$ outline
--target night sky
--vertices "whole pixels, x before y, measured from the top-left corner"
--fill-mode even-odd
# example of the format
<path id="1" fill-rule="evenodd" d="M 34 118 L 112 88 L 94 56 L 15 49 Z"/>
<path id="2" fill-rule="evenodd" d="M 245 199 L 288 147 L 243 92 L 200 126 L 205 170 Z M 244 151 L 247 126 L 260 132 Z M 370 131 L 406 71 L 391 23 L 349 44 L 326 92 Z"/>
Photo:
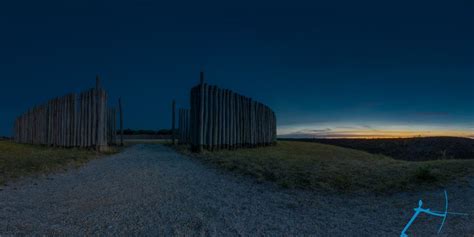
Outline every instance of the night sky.
<path id="1" fill-rule="evenodd" d="M 125 126 L 136 129 L 156 129 L 169 128 L 171 99 L 176 98 L 179 107 L 188 107 L 189 89 L 198 82 L 199 70 L 204 69 L 208 83 L 231 89 L 269 105 L 277 112 L 279 134 L 296 137 L 380 137 L 446 135 L 474 137 L 474 1 L 412 1 L 232 1 L 98 1 L 75 0 L 65 1 L 18 1 L 0 2 L 0 135 L 10 135 L 14 118 L 31 106 L 73 91 L 77 92 L 94 86 L 96 73 L 100 75 L 103 85 L 109 93 L 111 105 L 115 105 L 119 95 L 124 99 Z"/>

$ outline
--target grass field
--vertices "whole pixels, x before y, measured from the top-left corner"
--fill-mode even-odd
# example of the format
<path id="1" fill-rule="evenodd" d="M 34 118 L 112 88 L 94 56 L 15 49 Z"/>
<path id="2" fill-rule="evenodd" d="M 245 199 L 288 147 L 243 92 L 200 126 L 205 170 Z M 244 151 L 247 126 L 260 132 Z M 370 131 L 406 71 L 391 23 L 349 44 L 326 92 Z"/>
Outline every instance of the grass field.
<path id="1" fill-rule="evenodd" d="M 41 173 L 46 173 L 62 169 L 66 167 L 74 166 L 78 166 L 90 160 L 106 154 L 114 153 L 117 152 L 113 150 L 106 153 L 97 153 L 96 151 L 81 149 L 52 148 L 43 146 L 19 144 L 14 143 L 10 141 L 0 141 L 0 185 L 4 184 L 7 181 L 23 176 Z"/>
<path id="2" fill-rule="evenodd" d="M 393 159 L 387 156 L 370 154 L 363 151 L 316 143 L 291 141 L 280 141 L 277 146 L 251 149 L 243 149 L 231 151 L 205 152 L 198 154 L 191 154 L 184 145 L 177 148 L 179 152 L 194 156 L 228 170 L 243 174 L 252 176 L 261 181 L 272 181 L 284 187 L 311 189 L 321 189 L 339 191 L 358 191 L 395 192 L 405 190 L 411 190 L 415 188 L 427 188 L 440 186 L 454 180 L 463 181 L 466 176 L 474 174 L 474 160 L 442 160 L 418 162 L 411 162 Z"/>
<path id="3" fill-rule="evenodd" d="M 474 139 L 459 137 L 415 137 L 411 138 L 387 138 L 365 139 L 297 139 L 292 141 L 297 141 L 314 142 L 323 144 L 334 145 L 342 147 L 366 151 L 373 154 L 381 154 L 389 156 L 395 159 L 411 161 L 421 161 L 436 160 L 440 159 L 444 160 L 449 159 L 474 159 Z M 291 141 L 289 138 L 287 141 Z"/>

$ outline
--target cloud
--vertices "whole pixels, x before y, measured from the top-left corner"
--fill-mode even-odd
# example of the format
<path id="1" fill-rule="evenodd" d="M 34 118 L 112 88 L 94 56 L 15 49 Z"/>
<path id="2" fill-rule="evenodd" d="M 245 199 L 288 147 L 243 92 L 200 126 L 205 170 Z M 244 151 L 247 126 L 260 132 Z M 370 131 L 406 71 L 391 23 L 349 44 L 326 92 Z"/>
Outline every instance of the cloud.
<path id="1" fill-rule="evenodd" d="M 304 138 L 333 138 L 331 139 L 340 138 L 366 138 L 370 137 L 377 138 L 390 138 L 394 137 L 393 135 L 389 135 L 389 134 L 385 135 L 365 134 L 356 134 L 348 132 L 333 132 L 335 133 L 320 134 L 300 133 L 289 133 L 291 134 L 278 135 L 278 138 L 297 138 L 295 139 Z"/>
<path id="2" fill-rule="evenodd" d="M 329 128 L 325 128 L 327 129 L 306 129 L 298 131 L 298 133 L 320 133 L 333 131 Z"/>
<path id="3" fill-rule="evenodd" d="M 358 127 L 356 126 L 337 126 L 336 129 L 358 129 Z"/>
<path id="4" fill-rule="evenodd" d="M 362 125 L 360 126 L 369 130 L 376 131 L 378 130 L 369 125 Z"/>
<path id="5" fill-rule="evenodd" d="M 474 129 L 470 129 L 467 127 L 450 127 L 433 125 L 415 124 L 400 124 L 370 123 L 362 121 L 361 122 L 350 124 L 337 123 L 329 124 L 302 124 L 298 126 L 279 127 L 278 134 L 280 138 L 389 138 L 408 137 L 431 136 L 444 136 L 467 137 L 474 139 Z"/>

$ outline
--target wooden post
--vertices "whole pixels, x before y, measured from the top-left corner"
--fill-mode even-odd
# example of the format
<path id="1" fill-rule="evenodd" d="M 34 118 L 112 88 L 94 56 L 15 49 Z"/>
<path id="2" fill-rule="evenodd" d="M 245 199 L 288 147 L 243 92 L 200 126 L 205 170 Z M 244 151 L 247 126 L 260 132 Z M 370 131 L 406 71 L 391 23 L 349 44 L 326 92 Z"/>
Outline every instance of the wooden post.
<path id="1" fill-rule="evenodd" d="M 54 127 L 54 104 L 53 106 L 54 99 L 52 100 L 50 100 L 48 104 L 49 110 L 49 118 L 48 139 L 48 144 L 49 146 L 53 146 L 53 141 L 54 133 L 53 135 Z"/>
<path id="2" fill-rule="evenodd" d="M 232 114 L 232 104 L 231 95 L 232 93 L 229 89 L 227 92 L 227 106 L 228 108 L 227 113 L 227 117 L 228 123 L 227 121 L 228 131 L 228 143 L 227 147 L 228 149 L 232 149 L 232 135 L 233 137 L 232 130 L 232 126 L 233 121 Z"/>
<path id="3" fill-rule="evenodd" d="M 101 107 L 100 98 L 101 100 L 100 89 L 100 78 L 97 74 L 96 79 L 96 86 L 94 91 L 93 89 L 93 96 L 94 94 L 93 102 L 94 100 L 93 106 L 94 110 L 93 111 L 93 118 L 94 124 L 93 129 L 94 143 L 96 150 L 100 150 L 100 145 L 101 145 L 99 141 L 101 137 L 100 138 L 101 124 L 100 117 Z"/>
<path id="4" fill-rule="evenodd" d="M 88 91 L 84 91 L 86 92 L 83 92 L 83 99 L 82 103 L 83 109 L 82 121 L 83 125 L 82 133 L 83 147 L 85 148 L 89 145 L 87 144 L 88 136 L 88 127 L 89 129 L 88 122 L 88 109 L 87 111 L 88 105 Z"/>
<path id="5" fill-rule="evenodd" d="M 247 139 L 246 134 L 247 134 L 246 129 L 247 116 L 246 103 L 246 99 L 243 95 L 241 98 L 242 102 L 242 123 L 241 127 L 242 131 L 241 146 L 244 147 L 246 146 Z"/>
<path id="6" fill-rule="evenodd" d="M 228 110 L 227 101 L 227 93 L 226 89 L 223 89 L 222 92 L 222 107 L 223 111 L 222 116 L 222 128 L 223 132 L 222 139 L 222 148 L 225 149 L 227 148 L 227 108 Z"/>
<path id="7" fill-rule="evenodd" d="M 236 132 L 237 114 L 235 97 L 235 93 L 233 92 L 231 92 L 231 100 L 232 108 L 231 106 L 232 124 L 232 149 L 235 149 L 236 147 Z"/>
<path id="8" fill-rule="evenodd" d="M 70 147 L 74 147 L 73 141 L 74 137 L 74 119 L 73 100 L 73 95 L 71 92 L 68 97 L 68 104 L 69 110 L 68 108 L 69 113 L 68 117 L 69 121 L 69 123 L 68 130 L 69 130 L 68 145 Z"/>
<path id="9" fill-rule="evenodd" d="M 202 127 L 203 125 L 202 131 L 203 129 L 203 138 L 202 143 L 204 148 L 207 149 L 209 148 L 208 145 L 209 126 L 208 122 L 209 118 L 209 106 L 208 85 L 206 84 L 204 84 L 203 91 L 202 91 L 204 100 L 202 104 L 203 104 L 203 111 L 204 113 Z"/>
<path id="10" fill-rule="evenodd" d="M 88 147 L 93 147 L 94 143 L 94 139 L 95 135 L 94 130 L 95 123 L 94 122 L 94 109 L 95 111 L 94 104 L 94 100 L 93 102 L 94 95 L 94 91 L 93 89 L 89 91 L 88 96 L 88 107 L 87 105 L 88 111 L 88 122 L 89 126 L 88 143 Z"/>
<path id="11" fill-rule="evenodd" d="M 69 138 L 70 134 L 69 127 L 70 123 L 69 116 L 69 97 L 68 95 L 64 97 L 64 117 L 65 121 L 64 142 L 63 146 L 65 147 L 69 147 Z"/>
<path id="12" fill-rule="evenodd" d="M 55 146 L 61 147 L 62 145 L 62 123 L 62 99 L 59 97 L 56 102 L 56 111 L 57 123 L 56 142 Z"/>
<path id="13" fill-rule="evenodd" d="M 195 116 L 195 110 L 196 110 L 194 98 L 195 90 L 194 86 L 192 89 L 191 87 L 190 98 L 190 141 L 191 149 L 194 149 L 195 144 L 195 140 L 194 137 L 196 133 L 195 127 L 194 125 L 196 117 Z"/>
<path id="14" fill-rule="evenodd" d="M 243 96 L 240 96 L 239 94 L 240 111 L 240 123 L 239 127 L 240 139 L 239 138 L 240 145 L 238 146 L 243 147 L 244 145 L 244 113 L 244 109 L 243 105 L 244 101 L 243 100 Z"/>
<path id="15" fill-rule="evenodd" d="M 61 105 L 62 113 L 61 111 L 62 123 L 62 131 L 61 146 L 63 147 L 67 147 L 67 96 L 63 96 L 61 99 Z"/>
<path id="16" fill-rule="evenodd" d="M 212 112 L 213 110 L 212 119 L 212 128 L 213 126 L 212 133 L 212 150 L 213 150 L 217 149 L 218 143 L 217 145 L 218 133 L 218 103 L 217 92 L 218 88 L 215 86 L 213 86 L 212 95 L 212 105 L 213 107 Z"/>
<path id="17" fill-rule="evenodd" d="M 59 98 L 55 98 L 54 101 L 54 122 L 53 135 L 54 133 L 53 140 L 53 146 L 56 147 L 57 147 L 59 143 L 58 139 L 59 135 L 59 116 L 58 112 Z"/>
<path id="18" fill-rule="evenodd" d="M 222 96 L 220 88 L 216 88 L 216 142 L 215 149 L 219 149 L 221 148 L 222 126 L 221 128 L 222 120 L 222 101 L 221 96 Z"/>
<path id="19" fill-rule="evenodd" d="M 101 151 L 102 147 L 102 134 L 104 122 L 102 120 L 102 108 L 103 110 L 102 103 L 101 103 L 103 99 L 102 97 L 102 93 L 100 93 L 100 89 L 96 89 L 96 92 L 94 97 L 95 103 L 95 117 L 96 125 L 94 126 L 96 135 L 95 138 L 95 146 L 97 151 Z"/>
<path id="20" fill-rule="evenodd" d="M 204 136 L 204 129 L 203 131 L 204 123 L 204 72 L 200 72 L 200 84 L 198 92 L 198 102 L 199 100 L 198 109 L 198 122 L 197 127 L 198 135 L 197 146 L 197 151 L 200 152 L 202 151 L 202 148 Z"/>
<path id="21" fill-rule="evenodd" d="M 261 144 L 261 104 L 259 103 L 257 103 L 256 113 L 257 125 L 257 130 L 256 128 L 257 134 L 257 146 L 260 146 Z"/>
<path id="22" fill-rule="evenodd" d="M 239 148 L 240 144 L 240 136 L 239 132 L 240 132 L 239 128 L 240 122 L 240 109 L 239 96 L 236 92 L 234 95 L 235 109 L 235 147 L 238 148 Z"/>
<path id="23" fill-rule="evenodd" d="M 74 94 L 73 99 L 73 124 L 74 128 L 73 137 L 73 145 L 74 147 L 78 147 L 77 137 L 78 129 L 78 114 L 77 101 L 77 96 L 78 95 Z"/>
<path id="24" fill-rule="evenodd" d="M 247 134 L 247 141 L 248 147 L 251 147 L 252 143 L 252 138 L 251 133 L 252 129 L 251 122 L 252 115 L 251 104 L 251 99 L 249 98 L 247 98 L 247 126 L 246 130 Z"/>
<path id="25" fill-rule="evenodd" d="M 214 95 L 213 97 L 214 86 L 209 86 L 208 89 L 208 133 L 207 138 L 208 142 L 208 149 L 212 151 L 214 148 L 213 144 L 214 128 L 214 124 L 213 120 L 214 118 Z"/>
<path id="26" fill-rule="evenodd" d="M 72 94 L 69 94 L 67 97 L 67 108 L 68 106 L 67 113 L 67 121 L 68 119 L 67 128 L 68 132 L 67 137 L 67 147 L 72 147 L 72 142 L 71 140 L 73 135 L 73 131 L 72 127 L 73 123 L 72 112 Z"/>
<path id="27" fill-rule="evenodd" d="M 82 106 L 81 121 L 82 127 L 81 132 L 81 136 L 80 134 L 82 146 L 83 148 L 87 147 L 87 129 L 88 127 L 86 122 L 87 120 L 87 112 L 86 108 L 87 102 L 87 93 L 85 90 L 83 93 L 82 91 L 82 95 L 81 108 Z"/>
<path id="28" fill-rule="evenodd" d="M 86 121 L 86 100 L 87 100 L 85 92 L 82 92 L 81 95 L 81 130 L 79 136 L 80 141 L 81 139 L 81 147 L 86 147 Z"/>
<path id="29" fill-rule="evenodd" d="M 231 91 L 229 91 L 229 112 L 230 126 L 230 130 L 229 135 L 230 133 L 229 147 L 230 149 L 234 149 L 235 141 L 235 110 L 234 97 L 234 93 Z"/>
<path id="30" fill-rule="evenodd" d="M 254 119 L 255 115 L 254 106 L 254 101 L 251 100 L 250 103 L 250 137 L 251 147 L 254 147 L 255 141 L 255 135 L 254 137 L 255 131 L 255 123 Z"/>
<path id="31" fill-rule="evenodd" d="M 233 149 L 233 110 L 232 95 L 232 91 L 230 90 L 228 90 L 228 127 L 229 125 L 228 132 L 228 138 L 229 136 L 228 143 L 228 149 Z"/>
<path id="32" fill-rule="evenodd" d="M 75 137 L 76 141 L 76 147 L 81 147 L 81 139 L 80 141 L 81 134 L 81 93 L 79 93 L 76 98 L 76 133 Z"/>
<path id="33" fill-rule="evenodd" d="M 60 126 L 59 141 L 59 145 L 60 147 L 64 147 L 64 143 L 65 127 L 65 119 L 64 114 L 65 116 L 65 111 L 64 107 L 65 105 L 64 101 L 64 97 L 60 97 L 59 102 L 59 110 Z"/>
<path id="34" fill-rule="evenodd" d="M 83 148 L 85 145 L 84 139 L 85 137 L 84 133 L 85 129 L 84 118 L 85 118 L 84 113 L 85 113 L 84 108 L 84 101 L 85 99 L 83 91 L 80 95 L 80 101 L 79 108 L 80 106 L 79 122 L 79 126 L 78 139 L 81 147 Z"/>
<path id="35" fill-rule="evenodd" d="M 105 90 L 102 89 L 102 107 L 101 118 L 103 125 L 102 123 L 101 136 L 102 137 L 101 140 L 102 146 L 107 146 L 106 130 L 109 122 L 107 120 L 106 116 L 106 112 L 108 109 L 107 103 L 108 99 L 108 95 Z M 113 122 L 114 121 L 111 121 L 112 125 L 114 125 Z M 112 110 L 115 111 L 115 109 Z"/>

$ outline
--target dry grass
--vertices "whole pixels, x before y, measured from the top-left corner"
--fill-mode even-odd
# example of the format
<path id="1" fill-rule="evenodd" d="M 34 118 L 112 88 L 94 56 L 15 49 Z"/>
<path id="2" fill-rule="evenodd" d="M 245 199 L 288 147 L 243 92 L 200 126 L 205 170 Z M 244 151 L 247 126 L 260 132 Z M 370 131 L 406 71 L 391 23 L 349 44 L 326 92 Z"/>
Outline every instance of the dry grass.
<path id="1" fill-rule="evenodd" d="M 302 142 L 280 141 L 277 146 L 252 149 L 243 149 L 231 151 L 205 152 L 196 156 L 219 167 L 239 173 L 252 176 L 262 181 L 271 181 L 288 188 L 321 189 L 340 191 L 370 191 L 383 192 L 407 190 L 418 188 L 427 188 L 439 186 L 453 180 L 461 180 L 468 175 L 474 173 L 474 160 L 444 160 L 417 162 L 411 162 L 396 160 L 386 156 L 370 154 L 362 151 L 315 143 Z M 188 149 L 183 146 L 178 146 L 178 151 L 191 155 Z"/>
<path id="2" fill-rule="evenodd" d="M 0 185 L 4 184 L 7 181 L 23 176 L 41 173 L 46 173 L 70 167 L 79 166 L 90 160 L 101 156 L 118 152 L 118 148 L 113 148 L 106 152 L 100 153 L 91 150 L 79 149 L 52 148 L 43 146 L 19 144 L 14 143 L 10 141 L 0 141 Z"/>

